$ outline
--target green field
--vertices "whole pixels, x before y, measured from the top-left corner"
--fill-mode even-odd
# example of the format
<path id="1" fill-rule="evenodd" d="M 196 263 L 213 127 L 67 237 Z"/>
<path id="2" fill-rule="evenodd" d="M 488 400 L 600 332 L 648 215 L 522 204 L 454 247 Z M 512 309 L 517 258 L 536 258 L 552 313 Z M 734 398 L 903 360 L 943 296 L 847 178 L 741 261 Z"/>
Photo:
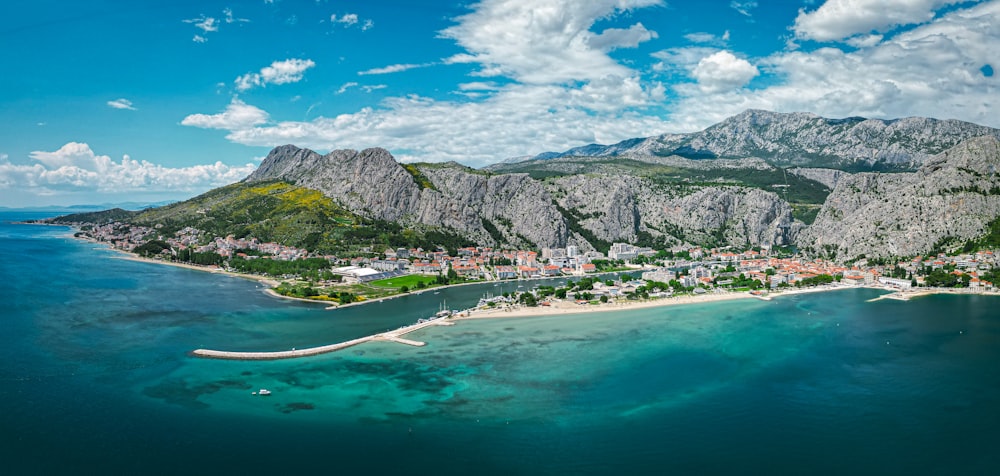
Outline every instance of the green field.
<path id="1" fill-rule="evenodd" d="M 436 285 L 436 276 L 416 275 L 406 275 L 402 276 L 369 282 L 369 285 L 377 287 L 399 288 L 406 285 L 410 290 L 416 290 L 419 282 L 423 282 L 428 287 Z"/>

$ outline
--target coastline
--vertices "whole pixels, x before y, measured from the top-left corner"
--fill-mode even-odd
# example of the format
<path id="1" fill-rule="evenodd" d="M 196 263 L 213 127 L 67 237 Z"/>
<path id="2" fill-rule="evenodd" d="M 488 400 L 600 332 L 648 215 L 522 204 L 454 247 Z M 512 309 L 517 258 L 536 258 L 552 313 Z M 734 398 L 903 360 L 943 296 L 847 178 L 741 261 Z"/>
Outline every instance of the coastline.
<path id="1" fill-rule="evenodd" d="M 759 299 L 758 297 L 742 292 L 722 293 L 673 297 L 637 301 L 613 302 L 597 304 L 577 304 L 571 301 L 564 301 L 554 302 L 549 306 L 528 307 L 519 305 L 512 307 L 502 307 L 490 309 L 476 309 L 462 312 L 451 320 L 466 320 L 515 317 L 530 317 L 601 312 L 622 311 L 689 304 L 695 304 L 743 299 Z"/>

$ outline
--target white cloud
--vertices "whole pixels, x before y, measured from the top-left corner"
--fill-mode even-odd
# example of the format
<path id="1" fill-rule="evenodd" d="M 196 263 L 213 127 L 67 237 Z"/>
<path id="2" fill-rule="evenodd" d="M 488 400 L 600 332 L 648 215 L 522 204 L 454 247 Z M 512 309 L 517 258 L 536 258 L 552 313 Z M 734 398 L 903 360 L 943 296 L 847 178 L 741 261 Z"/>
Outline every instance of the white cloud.
<path id="1" fill-rule="evenodd" d="M 234 130 L 242 129 L 267 123 L 270 119 L 266 112 L 256 107 L 247 104 L 237 98 L 233 98 L 224 112 L 212 115 L 198 114 L 189 115 L 182 120 L 182 125 L 213 129 Z"/>
<path id="2" fill-rule="evenodd" d="M 711 45 L 720 47 L 724 47 L 730 39 L 730 33 L 727 29 L 720 37 L 713 34 L 705 32 L 695 32 L 684 35 L 684 38 L 690 42 L 694 43 Z"/>
<path id="3" fill-rule="evenodd" d="M 501 89 L 496 83 L 492 82 L 472 82 L 470 83 L 465 83 L 459 84 L 459 89 L 463 91 L 496 91 Z"/>
<path id="4" fill-rule="evenodd" d="M 304 72 L 316 64 L 311 59 L 289 59 L 282 61 L 275 61 L 269 66 L 261 69 L 259 73 L 248 73 L 239 77 L 235 81 L 236 88 L 240 91 L 245 91 L 256 86 L 264 86 L 268 84 L 284 84 L 301 81 L 304 76 Z"/>
<path id="5" fill-rule="evenodd" d="M 197 43 L 204 43 L 208 41 L 205 37 L 196 34 L 191 40 Z"/>
<path id="6" fill-rule="evenodd" d="M 447 61 L 453 63 L 473 63 L 481 65 L 482 76 L 508 76 L 522 83 L 548 84 L 597 79 L 610 75 L 622 77 L 632 76 L 632 72 L 607 54 L 608 49 L 632 46 L 653 37 L 653 33 L 638 23 L 625 30 L 611 29 L 596 33 L 590 30 L 597 20 L 611 18 L 634 9 L 663 4 L 661 0 L 594 0 L 583 2 L 572 0 L 557 0 L 541 5 L 532 0 L 484 0 L 473 7 L 474 11 L 456 19 L 459 23 L 440 32 L 443 37 L 454 40 L 468 52 L 453 56 Z"/>
<path id="7" fill-rule="evenodd" d="M 748 1 L 744 1 L 732 0 L 729 6 L 741 14 L 748 17 L 752 17 L 751 10 L 757 7 L 758 3 L 752 0 Z"/>
<path id="8" fill-rule="evenodd" d="M 346 26 L 350 26 L 354 25 L 358 23 L 358 14 L 349 13 L 343 15 L 338 18 L 337 15 L 331 15 L 331 22 L 344 24 Z"/>
<path id="9" fill-rule="evenodd" d="M 193 24 L 196 27 L 200 29 L 205 33 L 214 32 L 218 30 L 218 21 L 214 18 L 202 15 L 198 18 L 193 19 L 181 20 L 185 23 Z"/>
<path id="10" fill-rule="evenodd" d="M 388 86 L 384 84 L 381 84 L 377 85 L 366 85 L 361 87 L 366 93 L 370 93 L 376 90 L 384 89 L 388 87 Z"/>
<path id="11" fill-rule="evenodd" d="M 105 193 L 152 192 L 182 192 L 201 191 L 239 181 L 255 169 L 255 165 L 230 166 L 219 162 L 213 164 L 176 168 L 171 168 L 144 161 L 135 161 L 125 154 L 119 163 L 107 156 L 95 154 L 86 143 L 69 142 L 54 152 L 36 151 L 29 154 L 35 163 L 21 165 L 11 163 L 6 156 L 0 157 L 0 189 L 20 191 L 27 194 L 90 191 Z"/>
<path id="12" fill-rule="evenodd" d="M 406 71 L 412 69 L 427 67 L 435 64 L 433 63 L 427 63 L 423 64 L 396 64 L 383 67 L 370 69 L 365 71 L 358 72 L 358 75 L 375 75 L 388 74 Z"/>
<path id="13" fill-rule="evenodd" d="M 745 59 L 739 58 L 728 51 L 720 51 L 701 59 L 692 71 L 692 75 L 697 81 L 702 90 L 706 92 L 718 92 L 742 87 L 759 74 L 759 70 Z"/>
<path id="14" fill-rule="evenodd" d="M 330 17 L 331 24 L 343 26 L 345 28 L 349 28 L 357 26 L 360 24 L 360 28 L 362 31 L 366 31 L 374 27 L 374 22 L 369 19 L 362 20 L 356 13 L 347 13 L 342 15 L 332 14 Z"/>
<path id="15" fill-rule="evenodd" d="M 337 95 L 342 94 L 346 92 L 350 88 L 358 86 L 358 82 L 347 82 L 340 87 L 336 93 Z"/>
<path id="16" fill-rule="evenodd" d="M 240 18 L 234 17 L 232 9 L 227 7 L 223 11 L 225 18 L 225 22 L 228 24 L 237 23 L 241 23 L 250 22 L 250 19 Z"/>
<path id="17" fill-rule="evenodd" d="M 948 5 L 962 2 L 966 0 L 828 0 L 815 11 L 807 12 L 804 8 L 800 10 L 792 28 L 797 38 L 827 42 L 843 40 L 858 35 L 865 35 L 875 32 L 884 33 L 899 26 L 923 23 L 933 19 L 937 10 Z"/>
<path id="18" fill-rule="evenodd" d="M 472 6 L 472 12 L 456 19 L 458 24 L 440 33 L 466 50 L 440 62 L 446 64 L 478 64 L 478 76 L 506 76 L 504 81 L 468 81 L 456 87 L 461 100 L 437 100 L 419 96 L 388 97 L 376 106 L 333 117 L 320 117 L 307 121 L 273 121 L 264 111 L 240 102 L 241 107 L 253 108 L 258 123 L 223 120 L 228 112 L 214 115 L 196 114 L 185 119 L 185 125 L 228 130 L 227 139 L 241 144 L 267 146 L 291 143 L 320 150 L 379 146 L 389 148 L 400 160 L 457 161 L 472 165 L 482 165 L 512 156 L 526 155 L 545 150 L 560 150 L 591 142 L 609 142 L 663 132 L 664 124 L 659 117 L 644 115 L 640 110 L 661 104 L 667 89 L 660 83 L 640 80 L 640 73 L 610 57 L 609 52 L 617 48 L 633 47 L 657 35 L 638 22 L 619 28 L 589 31 L 597 21 L 626 16 L 634 9 L 664 4 L 659 0 L 597 0 L 585 2 L 558 0 L 539 7 L 533 0 L 486 0 Z M 425 65 L 401 64 L 361 72 L 365 74 L 387 74 Z M 385 85 L 361 86 L 350 81 L 339 88 L 340 94 L 355 86 L 369 92 Z"/>
<path id="19" fill-rule="evenodd" d="M 137 110 L 133 105 L 131 101 L 123 98 L 118 99 L 109 101 L 108 100 L 107 105 L 115 109 Z"/>
<path id="20" fill-rule="evenodd" d="M 859 116 L 885 118 L 916 116 L 955 118 L 1000 128 L 1000 117 L 995 112 L 998 105 L 995 78 L 984 77 L 979 70 L 984 64 L 996 64 L 996 45 L 1000 43 L 1000 2 L 989 2 L 958 10 L 868 47 L 852 51 L 829 47 L 807 52 L 802 51 L 780 52 L 754 61 L 760 68 L 775 79 L 772 85 L 755 89 L 704 91 L 692 84 L 675 87 L 682 98 L 671 106 L 671 130 L 697 130 L 748 108 L 756 108 L 786 112 L 808 111 L 829 117 Z M 660 58 L 685 59 L 692 55 L 671 51 L 658 54 Z"/>

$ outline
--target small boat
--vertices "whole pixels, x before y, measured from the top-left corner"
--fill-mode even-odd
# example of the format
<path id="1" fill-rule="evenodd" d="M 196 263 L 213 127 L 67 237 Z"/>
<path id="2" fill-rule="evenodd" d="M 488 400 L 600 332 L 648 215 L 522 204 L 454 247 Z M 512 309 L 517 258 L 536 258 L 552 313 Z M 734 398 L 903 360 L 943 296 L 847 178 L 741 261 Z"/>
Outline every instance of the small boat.
<path id="1" fill-rule="evenodd" d="M 266 389 L 260 389 L 257 393 L 258 395 L 263 396 L 270 396 L 272 392 Z"/>

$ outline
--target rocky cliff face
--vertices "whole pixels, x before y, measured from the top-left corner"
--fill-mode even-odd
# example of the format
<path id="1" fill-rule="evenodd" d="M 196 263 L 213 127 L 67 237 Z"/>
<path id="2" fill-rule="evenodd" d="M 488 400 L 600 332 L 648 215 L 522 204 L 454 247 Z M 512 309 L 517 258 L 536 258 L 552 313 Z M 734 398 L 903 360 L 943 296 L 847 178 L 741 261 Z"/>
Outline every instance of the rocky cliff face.
<path id="1" fill-rule="evenodd" d="M 491 177 L 456 164 L 435 165 L 427 164 L 416 168 L 429 179 L 433 188 L 422 187 L 413 175 L 397 162 L 387 150 L 377 148 L 360 151 L 338 150 L 324 156 L 308 150 L 286 145 L 273 150 L 247 181 L 284 180 L 323 192 L 354 213 L 374 219 L 399 222 L 405 225 L 444 227 L 460 232 L 483 244 L 490 244 L 491 239 L 483 224 L 483 219 L 498 223 L 507 243 L 526 246 L 565 246 L 569 230 L 563 218 L 539 183 L 522 174 L 514 174 Z"/>
<path id="2" fill-rule="evenodd" d="M 817 253 L 824 253 L 842 258 L 853 258 L 863 254 L 871 257 L 916 255 L 924 253 L 943 241 L 961 243 L 982 236 L 987 223 L 1000 215 L 1000 180 L 997 173 L 1000 166 L 1000 141 L 993 137 L 982 137 L 967 141 L 928 160 L 917 172 L 894 174 L 864 173 L 842 178 L 827 200 L 813 224 L 799 236 L 800 248 Z"/>
<path id="3" fill-rule="evenodd" d="M 534 180 L 526 174 L 488 174 L 455 164 L 417 164 L 412 167 L 430 183 L 424 184 L 383 149 L 340 150 L 324 155 L 289 145 L 274 149 L 247 181 L 282 180 L 321 191 L 351 211 L 363 216 L 415 226 L 445 227 L 463 233 L 483 245 L 506 244 L 515 246 L 562 247 L 572 243 L 586 250 L 595 247 L 589 240 L 636 242 L 641 234 L 660 239 L 662 243 L 736 244 L 766 245 L 791 243 L 802 224 L 793 221 L 790 207 L 772 192 L 729 186 L 712 187 L 683 191 L 666 189 L 645 178 L 621 173 L 614 168 L 602 173 L 570 175 L 549 181 Z M 501 243 L 496 243 L 486 224 L 499 232 Z M 582 229 L 571 230 L 570 220 L 574 220 Z"/>
<path id="4" fill-rule="evenodd" d="M 688 134 L 668 134 L 641 139 L 631 139 L 609 146 L 591 145 L 561 153 L 546 153 L 538 158 L 549 158 L 578 155 L 647 157 L 676 155 L 684 157 L 702 159 L 759 157 L 779 166 L 825 167 L 851 171 L 861 171 L 885 169 L 900 170 L 914 170 L 935 154 L 940 153 L 968 139 L 986 135 L 1000 138 L 1000 130 L 961 121 L 913 117 L 894 120 L 867 119 L 863 118 L 830 119 L 807 113 L 779 113 L 756 110 L 748 110 L 702 131 Z"/>

